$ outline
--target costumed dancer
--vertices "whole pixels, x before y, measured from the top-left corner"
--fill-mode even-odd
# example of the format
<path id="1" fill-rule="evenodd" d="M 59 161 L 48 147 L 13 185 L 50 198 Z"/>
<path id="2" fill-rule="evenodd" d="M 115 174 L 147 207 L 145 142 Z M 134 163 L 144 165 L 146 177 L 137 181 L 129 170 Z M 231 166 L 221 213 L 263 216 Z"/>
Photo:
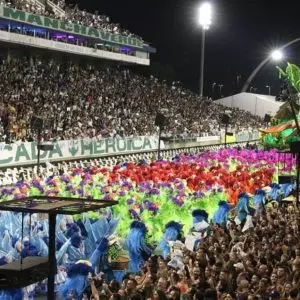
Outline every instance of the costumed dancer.
<path id="1" fill-rule="evenodd" d="M 129 252 L 130 263 L 129 264 L 129 272 L 135 273 L 139 273 L 141 271 L 141 267 L 151 254 L 152 250 L 146 245 L 145 238 L 147 230 L 145 224 L 141 222 L 137 221 L 133 221 L 130 227 L 130 231 L 126 239 L 126 246 Z"/>
<path id="2" fill-rule="evenodd" d="M 254 198 L 254 206 L 256 211 L 256 215 L 261 214 L 264 210 L 265 204 L 266 198 L 265 200 L 266 194 L 266 193 L 263 189 L 260 189 L 256 190 Z"/>
<path id="3" fill-rule="evenodd" d="M 94 251 L 90 256 L 90 260 L 94 269 L 97 271 L 103 272 L 106 280 L 111 281 L 114 277 L 113 273 L 110 267 L 108 259 L 108 252 L 109 242 L 113 237 L 116 228 L 119 222 L 119 219 L 115 219 L 112 215 L 99 219 L 96 223 L 91 224 L 90 231 L 87 230 L 87 238 L 91 237 L 90 242 L 92 241 Z"/>
<path id="4" fill-rule="evenodd" d="M 173 221 L 172 221 L 165 225 L 165 232 L 158 246 L 158 248 L 162 251 L 162 255 L 164 259 L 167 259 L 170 253 L 170 247 L 169 242 L 178 240 L 179 238 L 180 240 L 180 234 L 182 229 L 182 225 L 177 222 Z"/>
<path id="5" fill-rule="evenodd" d="M 239 198 L 239 200 L 236 208 L 237 216 L 236 222 L 241 223 L 245 221 L 248 215 L 250 215 L 249 199 L 249 195 L 246 193 L 240 193 Z"/>
<path id="6" fill-rule="evenodd" d="M 270 196 L 271 200 L 276 201 L 280 200 L 279 199 L 279 192 L 281 188 L 279 184 L 273 183 L 269 186 L 271 187 L 271 191 Z"/>
<path id="7" fill-rule="evenodd" d="M 1 290 L 0 293 L 0 299 L 3 300 L 22 300 L 23 298 L 23 294 L 22 289 L 10 289 L 8 290 Z"/>
<path id="8" fill-rule="evenodd" d="M 227 220 L 228 214 L 230 210 L 230 205 L 226 202 L 228 201 L 220 201 L 218 205 L 219 206 L 213 217 L 212 221 L 216 226 L 216 224 L 221 226 L 225 228 L 227 224 Z"/>
<path id="9" fill-rule="evenodd" d="M 208 222 L 208 214 L 205 210 L 197 209 L 192 212 L 193 220 L 193 225 L 192 230 L 195 231 L 195 226 L 203 221 Z"/>
<path id="10" fill-rule="evenodd" d="M 282 194 L 283 198 L 289 197 L 288 196 L 292 193 L 295 188 L 295 185 L 291 183 L 283 183 L 285 184 L 281 184 L 280 193 Z"/>
<path id="11" fill-rule="evenodd" d="M 88 261 L 81 260 L 76 263 L 77 264 L 72 264 L 67 271 L 67 279 L 66 281 L 61 288 L 60 295 L 61 293 L 62 299 L 70 299 L 81 300 L 83 296 L 83 294 L 88 285 L 88 278 L 89 274 L 93 276 L 95 275 L 94 270 L 92 267 L 91 263 Z M 71 297 L 71 294 L 73 298 L 69 298 Z"/>
<path id="12" fill-rule="evenodd" d="M 206 233 L 207 229 L 209 228 L 208 219 L 208 214 L 205 210 L 197 209 L 192 212 L 193 220 L 193 226 L 191 230 L 191 231 L 197 235 L 201 234 L 201 236 Z M 197 249 L 198 245 L 200 242 L 201 238 L 200 237 L 195 240 L 194 248 L 194 252 Z"/>

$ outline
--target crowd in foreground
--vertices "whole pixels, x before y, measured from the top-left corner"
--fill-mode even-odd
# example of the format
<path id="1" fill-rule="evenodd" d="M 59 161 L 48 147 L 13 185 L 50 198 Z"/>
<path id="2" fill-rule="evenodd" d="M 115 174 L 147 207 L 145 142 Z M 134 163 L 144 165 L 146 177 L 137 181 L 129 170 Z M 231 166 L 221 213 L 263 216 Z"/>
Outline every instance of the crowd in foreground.
<path id="1" fill-rule="evenodd" d="M 225 125 L 221 124 L 220 115 L 225 112 L 226 108 L 209 100 L 201 101 L 197 95 L 189 90 L 185 89 L 177 83 L 169 84 L 154 77 L 144 77 L 127 69 L 102 67 L 88 65 L 82 66 L 69 62 L 62 63 L 35 57 L 11 58 L 2 58 L 0 65 L 0 92 L 2 96 L 0 104 L 1 126 L 0 130 L 2 141 L 13 142 L 19 140 L 27 141 L 32 139 L 34 133 L 31 127 L 32 116 L 38 116 L 45 119 L 45 126 L 43 132 L 43 139 L 50 140 L 89 138 L 127 137 L 158 134 L 155 124 L 155 116 L 159 111 L 166 115 L 169 120 L 169 124 L 163 133 L 168 136 L 183 136 L 218 135 Z M 237 108 L 231 110 L 231 124 L 235 124 L 230 130 L 254 129 L 262 126 L 263 120 Z"/>
<path id="2" fill-rule="evenodd" d="M 212 226 L 207 237 L 201 240 L 196 251 L 182 250 L 182 257 L 183 267 L 178 268 L 170 267 L 170 259 L 164 259 L 160 256 L 151 256 L 143 267 L 141 274 L 127 274 L 120 285 L 117 281 L 106 282 L 101 274 L 89 279 L 89 287 L 86 292 L 83 299 L 148 299 L 169 299 L 178 300 L 182 299 L 209 300 L 224 299 L 228 300 L 235 299 L 239 300 L 272 299 L 300 299 L 300 245 L 299 236 L 300 216 L 298 208 L 293 206 L 285 207 L 280 207 L 276 204 L 273 208 L 268 208 L 263 213 L 252 218 L 254 227 L 243 232 L 244 223 L 238 225 L 232 221 L 228 221 L 225 229 L 219 226 Z M 75 299 L 71 295 L 69 299 Z"/>

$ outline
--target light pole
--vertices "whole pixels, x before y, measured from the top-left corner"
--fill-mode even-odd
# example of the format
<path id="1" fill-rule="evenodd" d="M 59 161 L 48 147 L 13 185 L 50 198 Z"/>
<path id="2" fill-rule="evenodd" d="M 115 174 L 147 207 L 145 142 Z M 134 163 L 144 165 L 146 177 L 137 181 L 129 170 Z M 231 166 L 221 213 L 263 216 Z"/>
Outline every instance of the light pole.
<path id="1" fill-rule="evenodd" d="M 212 7 L 210 3 L 206 2 L 200 6 L 199 11 L 199 18 L 198 18 L 200 26 L 202 27 L 202 34 L 201 55 L 200 75 L 199 94 L 199 95 L 202 100 L 203 94 L 204 70 L 205 44 L 205 31 L 208 30 L 212 22 Z"/>
<path id="2" fill-rule="evenodd" d="M 214 98 L 215 90 L 216 83 L 215 81 L 212 85 L 212 98 Z"/>
<path id="3" fill-rule="evenodd" d="M 222 89 L 224 85 L 222 84 L 217 85 L 219 86 L 220 96 L 221 98 L 222 96 Z"/>
<path id="4" fill-rule="evenodd" d="M 270 96 L 271 92 L 271 86 L 270 85 L 266 85 L 266 88 L 268 88 L 268 93 Z"/>

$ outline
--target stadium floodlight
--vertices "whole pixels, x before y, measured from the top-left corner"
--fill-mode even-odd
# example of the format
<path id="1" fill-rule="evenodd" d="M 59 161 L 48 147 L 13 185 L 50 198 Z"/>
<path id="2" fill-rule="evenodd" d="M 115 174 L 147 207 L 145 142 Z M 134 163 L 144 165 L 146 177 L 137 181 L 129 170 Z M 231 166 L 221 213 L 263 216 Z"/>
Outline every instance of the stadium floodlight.
<path id="1" fill-rule="evenodd" d="M 201 5 L 199 9 L 199 23 L 201 27 L 205 30 L 208 30 L 210 27 L 212 23 L 212 7 L 210 3 L 206 2 L 202 4 Z"/>
<path id="2" fill-rule="evenodd" d="M 271 52 L 271 56 L 272 60 L 276 61 L 280 61 L 282 60 L 284 56 L 282 51 L 280 49 L 276 49 Z"/>
<path id="3" fill-rule="evenodd" d="M 209 2 L 205 2 L 200 5 L 198 19 L 198 21 L 200 25 L 202 28 L 202 39 L 201 58 L 200 79 L 199 89 L 199 93 L 201 100 L 203 96 L 203 92 L 204 72 L 204 61 L 205 41 L 205 31 L 209 29 L 212 23 L 212 7 L 210 3 Z"/>

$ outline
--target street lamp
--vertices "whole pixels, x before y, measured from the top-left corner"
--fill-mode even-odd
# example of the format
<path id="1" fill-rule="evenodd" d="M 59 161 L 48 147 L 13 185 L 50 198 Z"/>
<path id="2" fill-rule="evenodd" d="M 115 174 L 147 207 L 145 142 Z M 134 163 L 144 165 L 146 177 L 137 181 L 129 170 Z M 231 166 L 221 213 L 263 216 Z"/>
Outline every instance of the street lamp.
<path id="1" fill-rule="evenodd" d="M 222 84 L 217 85 L 219 86 L 220 93 L 220 97 L 222 97 L 222 89 L 224 85 Z"/>
<path id="2" fill-rule="evenodd" d="M 271 86 L 270 85 L 266 85 L 266 88 L 268 88 L 269 94 L 270 96 L 271 92 Z"/>
<path id="3" fill-rule="evenodd" d="M 276 61 L 280 61 L 282 60 L 284 56 L 282 51 L 279 49 L 274 49 L 276 50 L 272 51 L 271 56 L 272 60 Z"/>
<path id="4" fill-rule="evenodd" d="M 212 99 L 214 97 L 215 91 L 216 82 L 215 81 L 212 85 Z"/>
<path id="5" fill-rule="evenodd" d="M 210 3 L 206 2 L 202 4 L 201 5 L 199 9 L 199 14 L 198 18 L 199 24 L 202 28 L 202 38 L 201 59 L 200 76 L 199 93 L 201 100 L 203 96 L 203 92 L 204 72 L 204 61 L 205 41 L 205 31 L 209 29 L 211 24 L 212 24 L 212 7 Z"/>

